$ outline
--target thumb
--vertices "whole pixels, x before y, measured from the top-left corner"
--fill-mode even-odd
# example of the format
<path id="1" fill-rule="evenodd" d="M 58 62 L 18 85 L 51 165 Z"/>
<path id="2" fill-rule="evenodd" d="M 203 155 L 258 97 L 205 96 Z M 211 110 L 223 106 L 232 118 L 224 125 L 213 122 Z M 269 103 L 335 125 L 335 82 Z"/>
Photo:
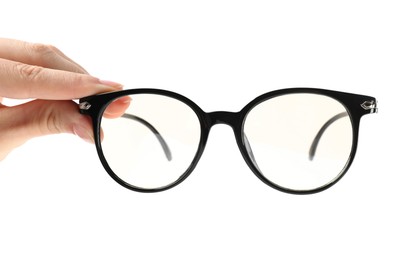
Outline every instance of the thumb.
<path id="1" fill-rule="evenodd" d="M 66 133 L 74 134 L 89 142 L 94 143 L 93 132 L 90 118 L 79 114 L 77 104 L 72 101 L 61 101 L 39 100 L 35 100 L 18 106 L 10 107 L 1 106 L 0 111 L 0 134 L 0 143 L 2 144 L 0 148 L 0 160 L 4 158 L 10 152 L 15 148 L 23 144 L 30 139 L 41 136 L 53 134 Z"/>

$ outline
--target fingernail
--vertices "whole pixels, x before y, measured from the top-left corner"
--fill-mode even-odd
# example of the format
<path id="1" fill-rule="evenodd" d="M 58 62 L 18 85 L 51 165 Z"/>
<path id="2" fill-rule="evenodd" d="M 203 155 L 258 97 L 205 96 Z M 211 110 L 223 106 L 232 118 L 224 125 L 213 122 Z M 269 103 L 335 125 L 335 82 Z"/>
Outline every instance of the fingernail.
<path id="1" fill-rule="evenodd" d="M 122 87 L 122 84 L 111 81 L 105 80 L 99 80 L 100 84 L 107 86 L 107 87 L 111 87 L 118 90 L 121 89 L 122 89 L 123 85 Z"/>
<path id="2" fill-rule="evenodd" d="M 85 141 L 89 143 L 94 144 L 95 143 L 94 138 L 92 131 L 85 128 L 79 125 L 75 125 L 73 128 L 73 130 L 74 134 L 78 136 L 84 140 Z"/>

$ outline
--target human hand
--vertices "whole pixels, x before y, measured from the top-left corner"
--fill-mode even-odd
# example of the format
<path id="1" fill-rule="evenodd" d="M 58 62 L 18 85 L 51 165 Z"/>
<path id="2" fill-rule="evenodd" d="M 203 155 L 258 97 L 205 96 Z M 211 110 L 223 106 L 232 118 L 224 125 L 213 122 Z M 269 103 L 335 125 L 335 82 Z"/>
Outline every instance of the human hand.
<path id="1" fill-rule="evenodd" d="M 66 56 L 59 50 L 51 45 L 35 44 L 9 39 L 0 38 L 0 160 L 4 159 L 12 150 L 32 138 L 45 135 L 61 133 L 71 133 L 77 135 L 86 141 L 93 142 L 93 132 L 91 122 L 88 117 L 79 114 L 77 104 L 71 99 L 77 99 L 85 96 L 122 89 L 120 84 L 107 81 L 103 81 L 91 76 L 79 65 Z M 2 97 L 17 99 L 33 99 L 35 100 L 16 106 L 9 107 L 1 104 Z M 118 114 L 123 113 L 124 106 L 117 105 L 112 112 Z"/>

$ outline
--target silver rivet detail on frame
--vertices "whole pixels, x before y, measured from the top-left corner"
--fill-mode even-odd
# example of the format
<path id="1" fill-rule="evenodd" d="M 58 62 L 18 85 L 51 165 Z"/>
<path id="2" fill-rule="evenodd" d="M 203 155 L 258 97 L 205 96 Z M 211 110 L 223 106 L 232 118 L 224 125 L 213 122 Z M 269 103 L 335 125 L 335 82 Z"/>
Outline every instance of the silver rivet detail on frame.
<path id="1" fill-rule="evenodd" d="M 79 104 L 79 109 L 84 110 L 89 110 L 91 106 L 91 105 L 90 103 L 85 101 L 85 102 Z"/>
<path id="2" fill-rule="evenodd" d="M 370 113 L 376 113 L 378 110 L 377 106 L 375 101 L 371 100 L 367 101 L 364 101 L 361 105 L 362 108 L 366 110 L 370 110 Z"/>

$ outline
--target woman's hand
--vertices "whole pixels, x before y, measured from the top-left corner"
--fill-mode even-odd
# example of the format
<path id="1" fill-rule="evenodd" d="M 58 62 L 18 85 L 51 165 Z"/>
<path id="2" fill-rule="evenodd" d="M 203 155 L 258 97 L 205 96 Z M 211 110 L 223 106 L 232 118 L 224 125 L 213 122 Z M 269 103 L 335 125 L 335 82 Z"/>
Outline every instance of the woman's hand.
<path id="1" fill-rule="evenodd" d="M 63 54 L 60 50 L 52 46 L 40 44 L 35 44 L 14 40 L 0 38 L 0 160 L 4 158 L 15 148 L 21 145 L 31 138 L 50 134 L 63 133 L 71 133 L 77 135 L 87 141 L 93 142 L 93 132 L 90 119 L 83 115 L 79 114 L 77 104 L 71 100 L 98 93 L 118 90 L 122 88 L 120 84 L 107 81 L 103 81 L 89 75 L 86 70 Z M 1 104 L 1 97 L 16 99 L 33 99 L 35 100 L 17 106 L 9 107 Z"/>

